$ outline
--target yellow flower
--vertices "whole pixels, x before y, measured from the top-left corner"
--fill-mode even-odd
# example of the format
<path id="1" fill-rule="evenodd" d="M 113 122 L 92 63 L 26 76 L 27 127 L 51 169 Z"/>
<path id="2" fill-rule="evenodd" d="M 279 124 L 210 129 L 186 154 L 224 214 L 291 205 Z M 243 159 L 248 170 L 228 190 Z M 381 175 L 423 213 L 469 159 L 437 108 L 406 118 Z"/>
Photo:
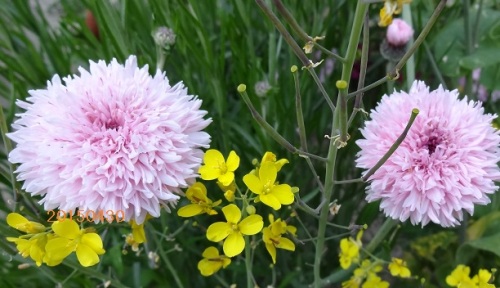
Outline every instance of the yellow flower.
<path id="1" fill-rule="evenodd" d="M 492 275 L 488 270 L 484 269 L 480 269 L 477 275 L 474 276 L 472 280 L 473 280 L 474 283 L 477 283 L 478 287 L 479 288 L 495 288 L 495 285 L 487 283 L 490 281 Z"/>
<path id="2" fill-rule="evenodd" d="M 339 260 L 340 264 L 343 269 L 347 269 L 354 263 L 359 263 L 359 252 L 361 245 L 362 247 L 361 238 L 364 230 L 360 230 L 357 235 L 356 241 L 351 237 L 342 239 L 340 242 L 340 247 L 341 251 L 339 255 Z"/>
<path id="3" fill-rule="evenodd" d="M 378 272 L 382 271 L 383 267 L 379 264 L 379 262 L 372 263 L 369 259 L 364 259 L 360 266 L 360 267 L 355 269 L 353 273 L 353 275 L 358 277 L 361 278 L 365 278 L 372 274 L 376 275 Z"/>
<path id="4" fill-rule="evenodd" d="M 217 179 L 221 182 L 223 186 L 229 186 L 234 179 L 234 171 L 238 168 L 240 159 L 238 155 L 233 151 L 231 151 L 226 162 L 222 153 L 214 149 L 210 149 L 206 151 L 203 159 L 204 165 L 199 168 L 200 177 L 204 180 L 212 180 Z"/>
<path id="5" fill-rule="evenodd" d="M 223 249 L 225 255 L 229 257 L 233 257 L 241 253 L 245 246 L 243 235 L 253 235 L 259 233 L 263 227 L 263 221 L 261 216 L 256 214 L 248 216 L 241 221 L 241 211 L 235 204 L 230 204 L 222 208 L 223 213 L 227 222 L 217 222 L 210 225 L 207 230 L 207 239 L 214 242 L 218 242 L 224 240 Z"/>
<path id="6" fill-rule="evenodd" d="M 342 282 L 342 288 L 359 288 L 363 280 L 362 278 L 356 277 L 354 276 L 349 279 L 349 280 Z"/>
<path id="7" fill-rule="evenodd" d="M 146 242 L 146 236 L 144 228 L 145 220 L 143 223 L 139 224 L 136 223 L 134 219 L 130 220 L 130 223 L 132 231 L 132 236 L 135 243 L 140 244 Z"/>
<path id="8" fill-rule="evenodd" d="M 383 280 L 375 274 L 369 274 L 366 281 L 361 287 L 364 288 L 387 288 L 389 287 L 389 283 Z"/>
<path id="9" fill-rule="evenodd" d="M 17 213 L 9 213 L 7 216 L 6 220 L 8 225 L 20 231 L 25 232 L 31 234 L 35 234 L 40 232 L 44 232 L 46 228 L 45 226 L 41 224 L 36 222 L 30 221 L 26 218 L 23 216 Z"/>
<path id="10" fill-rule="evenodd" d="M 222 268 L 226 268 L 231 262 L 231 259 L 223 255 L 219 255 L 218 249 L 212 246 L 205 249 L 202 255 L 205 258 L 198 262 L 198 268 L 203 276 L 211 276 Z"/>
<path id="11" fill-rule="evenodd" d="M 458 265 L 451 273 L 451 274 L 446 277 L 446 282 L 449 286 L 456 287 L 462 287 L 460 288 L 469 287 L 475 287 L 475 285 L 469 275 L 470 273 L 470 269 L 468 266 L 462 265 Z"/>
<path id="12" fill-rule="evenodd" d="M 217 181 L 217 184 L 222 191 L 224 192 L 224 196 L 229 202 L 233 202 L 235 198 L 236 185 L 234 181 L 230 184 L 227 186 L 221 185 L 223 184 L 219 181 Z"/>
<path id="13" fill-rule="evenodd" d="M 411 272 L 406 265 L 406 262 L 401 259 L 397 258 L 392 258 L 392 262 L 388 265 L 391 275 L 396 277 L 407 278 L 411 276 Z"/>
<path id="14" fill-rule="evenodd" d="M 268 162 L 273 163 L 274 163 L 277 171 L 278 172 L 281 170 L 282 166 L 290 162 L 286 159 L 285 158 L 277 160 L 277 156 L 273 153 L 268 151 L 263 156 L 261 161 L 261 165 Z"/>
<path id="15" fill-rule="evenodd" d="M 258 172 L 259 173 L 259 177 L 250 173 L 243 177 L 243 181 L 252 192 L 258 195 L 258 201 L 260 201 L 276 210 L 280 209 L 282 205 L 288 205 L 293 203 L 294 197 L 291 187 L 287 184 L 282 184 L 276 185 L 277 169 L 274 163 L 270 162 L 264 162 L 261 166 Z"/>
<path id="16" fill-rule="evenodd" d="M 207 190 L 204 184 L 200 182 L 196 182 L 188 188 L 186 192 L 186 196 L 192 203 L 180 208 L 177 213 L 180 217 L 190 217 L 205 213 L 209 215 L 214 215 L 218 212 L 214 210 L 213 207 L 218 205 L 222 202 L 220 200 L 213 203 L 212 200 L 207 197 Z"/>
<path id="17" fill-rule="evenodd" d="M 274 216 L 270 214 L 269 217 L 270 225 L 263 229 L 263 241 L 268 252 L 271 256 L 274 265 L 276 262 L 276 248 L 278 248 L 290 251 L 295 251 L 295 244 L 289 239 L 281 236 L 291 230 L 294 235 L 296 228 L 292 226 L 287 225 L 286 222 L 279 219 L 274 222 Z"/>
<path id="18" fill-rule="evenodd" d="M 65 220 L 52 223 L 52 229 L 58 237 L 48 240 L 46 247 L 46 262 L 50 267 L 61 263 L 63 259 L 70 255 L 72 252 L 76 251 L 77 258 L 81 265 L 85 267 L 93 266 L 99 262 L 99 257 L 97 256 L 105 253 L 102 241 L 99 235 L 88 230 L 80 230 L 77 223 L 72 220 Z"/>
<path id="19" fill-rule="evenodd" d="M 412 1 L 410 0 L 385 0 L 384 5 L 384 6 L 380 11 L 380 17 L 378 25 L 382 27 L 386 27 L 392 23 L 393 15 L 397 15 L 401 13 L 403 4 L 409 3 Z"/>
<path id="20" fill-rule="evenodd" d="M 44 261 L 45 251 L 45 247 L 47 240 L 53 238 L 53 235 L 46 233 L 39 233 L 28 239 L 11 237 L 7 237 L 7 241 L 15 243 L 18 250 L 22 257 L 26 258 L 29 256 L 34 260 L 37 266 L 41 266 Z"/>

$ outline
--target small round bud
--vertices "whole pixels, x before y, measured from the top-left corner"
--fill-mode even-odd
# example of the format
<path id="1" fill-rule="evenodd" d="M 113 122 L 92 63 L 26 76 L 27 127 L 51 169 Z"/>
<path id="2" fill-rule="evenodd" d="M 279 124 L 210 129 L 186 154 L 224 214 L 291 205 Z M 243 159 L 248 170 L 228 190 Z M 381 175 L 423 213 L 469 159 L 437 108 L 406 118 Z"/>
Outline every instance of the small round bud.
<path id="1" fill-rule="evenodd" d="M 419 109 L 415 108 L 412 109 L 412 114 L 417 114 L 418 116 L 419 112 Z"/>
<path id="2" fill-rule="evenodd" d="M 237 88 L 238 92 L 241 93 L 246 91 L 246 85 L 244 84 L 240 84 Z"/>
<path id="3" fill-rule="evenodd" d="M 260 81 L 255 84 L 254 89 L 257 96 L 262 97 L 266 96 L 271 89 L 271 88 L 270 84 L 266 81 Z"/>
<path id="4" fill-rule="evenodd" d="M 293 65 L 290 70 L 291 70 L 292 73 L 295 73 L 298 69 L 299 68 L 295 65 Z"/>
<path id="5" fill-rule="evenodd" d="M 407 24 L 404 20 L 400 19 L 394 19 L 390 25 L 388 26 L 387 31 L 386 38 L 389 44 L 393 46 L 402 46 L 406 45 L 413 36 L 414 32 L 411 26 Z"/>
<path id="6" fill-rule="evenodd" d="M 153 38 L 156 44 L 157 45 L 161 47 L 168 48 L 174 45 L 175 44 L 176 36 L 173 30 L 169 28 L 163 26 L 155 29 L 152 33 Z"/>
<path id="7" fill-rule="evenodd" d="M 339 89 L 346 89 L 347 87 L 347 82 L 343 80 L 340 80 L 336 81 L 336 87 Z"/>
<path id="8" fill-rule="evenodd" d="M 256 213 L 256 208 L 252 205 L 248 205 L 246 208 L 246 212 L 250 215 L 252 215 Z"/>

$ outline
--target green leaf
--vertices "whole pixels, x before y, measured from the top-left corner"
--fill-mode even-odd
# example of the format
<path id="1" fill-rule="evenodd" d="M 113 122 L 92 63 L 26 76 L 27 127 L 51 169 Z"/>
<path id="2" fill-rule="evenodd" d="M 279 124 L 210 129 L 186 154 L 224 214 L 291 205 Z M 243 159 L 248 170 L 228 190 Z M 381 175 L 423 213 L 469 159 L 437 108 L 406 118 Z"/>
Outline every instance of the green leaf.
<path id="1" fill-rule="evenodd" d="M 483 46 L 477 50 L 472 54 L 459 60 L 459 64 L 463 67 L 471 70 L 488 66 L 496 64 L 500 62 L 500 45 L 496 46 L 491 46 L 487 47 Z"/>
<path id="2" fill-rule="evenodd" d="M 491 236 L 482 238 L 475 240 L 467 242 L 460 246 L 457 252 L 456 263 L 468 263 L 477 252 L 477 250 L 481 250 L 486 251 L 493 253 L 499 257 L 500 257 L 500 232 Z"/>

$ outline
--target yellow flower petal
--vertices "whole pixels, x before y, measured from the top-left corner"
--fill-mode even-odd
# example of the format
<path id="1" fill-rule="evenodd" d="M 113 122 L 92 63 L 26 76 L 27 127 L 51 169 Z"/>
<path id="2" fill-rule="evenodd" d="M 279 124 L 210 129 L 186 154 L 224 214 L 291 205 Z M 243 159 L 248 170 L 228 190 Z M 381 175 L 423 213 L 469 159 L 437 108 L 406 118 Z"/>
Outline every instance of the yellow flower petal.
<path id="1" fill-rule="evenodd" d="M 178 216 L 183 217 L 192 217 L 203 213 L 204 211 L 203 207 L 197 204 L 189 204 L 185 206 L 180 208 L 177 212 Z"/>
<path id="2" fill-rule="evenodd" d="M 265 245 L 266 249 L 272 258 L 273 264 L 277 263 L 276 262 L 276 248 L 273 244 L 265 243 Z"/>
<path id="3" fill-rule="evenodd" d="M 208 228 L 206 233 L 207 237 L 207 239 L 214 242 L 218 242 L 221 241 L 227 237 L 232 232 L 232 228 L 230 224 L 223 222 L 218 222 L 211 224 Z"/>
<path id="4" fill-rule="evenodd" d="M 227 172 L 221 175 L 217 178 L 221 183 L 221 184 L 225 186 L 229 186 L 234 180 L 234 172 L 228 171 Z"/>
<path id="5" fill-rule="evenodd" d="M 249 190 L 258 195 L 262 193 L 263 189 L 263 185 L 260 179 L 256 176 L 252 174 L 247 174 L 243 177 L 243 181 L 245 184 L 249 189 Z"/>
<path id="6" fill-rule="evenodd" d="M 104 251 L 103 246 L 102 240 L 98 234 L 96 233 L 85 233 L 81 238 L 80 245 L 82 244 L 87 246 L 91 248 L 94 252 L 100 255 L 105 253 L 105 249 Z M 138 242 L 139 238 L 138 240 L 134 234 L 134 240 L 138 243 L 142 243 L 145 241 L 141 242 Z M 145 231 L 142 228 L 143 232 Z"/>
<path id="7" fill-rule="evenodd" d="M 79 262 L 83 267 L 87 267 L 92 266 L 98 263 L 99 262 L 99 258 L 97 254 L 91 247 L 87 246 L 88 245 L 79 244 L 76 250 L 76 252 L 77 258 Z"/>
<path id="8" fill-rule="evenodd" d="M 203 162 L 208 165 L 211 166 L 219 165 L 219 163 L 221 163 L 225 162 L 224 157 L 221 152 L 215 149 L 208 149 L 204 155 Z"/>
<path id="9" fill-rule="evenodd" d="M 290 186 L 287 184 L 280 184 L 282 185 L 278 185 L 274 186 L 271 192 L 278 200 L 281 204 L 286 205 L 292 204 L 294 200 L 294 195 L 292 191 Z"/>
<path id="10" fill-rule="evenodd" d="M 57 237 L 48 241 L 45 247 L 45 250 L 48 257 L 53 262 L 59 263 L 65 258 L 71 254 L 76 248 L 76 243 L 73 241 L 66 238 Z"/>
<path id="11" fill-rule="evenodd" d="M 295 246 L 294 242 L 287 238 L 281 237 L 279 243 L 275 246 L 278 248 L 290 251 L 295 251 Z"/>
<path id="12" fill-rule="evenodd" d="M 230 204 L 222 208 L 223 213 L 227 221 L 235 224 L 239 222 L 241 218 L 241 212 L 239 208 L 234 204 Z"/>
<path id="13" fill-rule="evenodd" d="M 37 233 L 45 231 L 45 226 L 41 224 L 36 222 L 30 221 L 19 213 L 9 213 L 6 218 L 6 221 L 8 225 L 20 231 L 28 233 Z"/>
<path id="14" fill-rule="evenodd" d="M 239 166 L 240 160 L 239 156 L 234 152 L 236 151 L 231 151 L 227 159 L 226 163 L 228 171 L 235 171 Z M 224 186 L 228 186 L 230 183 L 228 185 L 224 185 Z"/>
<path id="15" fill-rule="evenodd" d="M 233 257 L 240 254 L 244 249 L 245 245 L 245 242 L 243 237 L 241 233 L 237 232 L 233 233 L 231 233 L 226 239 L 224 242 L 223 246 L 224 254 L 229 257 Z"/>
<path id="16" fill-rule="evenodd" d="M 203 253 L 202 256 L 205 258 L 215 258 L 219 257 L 219 252 L 217 248 L 212 246 L 206 248 Z"/>
<path id="17" fill-rule="evenodd" d="M 261 182 L 265 185 L 274 185 L 277 175 L 277 170 L 274 164 L 275 163 L 268 162 L 264 162 L 259 169 L 259 177 Z"/>
<path id="18" fill-rule="evenodd" d="M 275 210 L 279 210 L 281 208 L 281 204 L 279 200 L 272 194 L 260 194 L 259 197 L 260 201 L 267 205 L 271 207 Z"/>
<path id="19" fill-rule="evenodd" d="M 80 230 L 78 225 L 75 221 L 71 220 L 66 220 L 64 221 L 57 221 L 52 224 L 52 229 L 57 236 L 64 237 L 70 239 L 76 239 L 80 234 Z"/>
<path id="20" fill-rule="evenodd" d="M 258 233 L 262 230 L 263 226 L 263 220 L 261 216 L 259 215 L 254 214 L 247 217 L 240 222 L 238 226 L 241 233 L 245 235 L 253 235 Z"/>
<path id="21" fill-rule="evenodd" d="M 222 266 L 222 262 L 218 261 L 212 261 L 209 259 L 203 259 L 198 262 L 198 263 L 197 267 L 200 272 L 201 275 L 206 277 L 212 275 L 218 271 Z"/>
<path id="22" fill-rule="evenodd" d="M 200 167 L 198 172 L 200 175 L 201 179 L 206 180 L 212 180 L 217 179 L 220 175 L 220 171 L 219 169 L 215 169 L 212 167 L 206 166 L 206 165 Z"/>
<path id="23" fill-rule="evenodd" d="M 207 192 L 206 188 L 204 184 L 200 182 L 196 182 L 187 189 L 186 193 L 186 197 L 191 201 L 195 203 L 204 202 L 208 202 L 209 200 L 207 196 Z"/>

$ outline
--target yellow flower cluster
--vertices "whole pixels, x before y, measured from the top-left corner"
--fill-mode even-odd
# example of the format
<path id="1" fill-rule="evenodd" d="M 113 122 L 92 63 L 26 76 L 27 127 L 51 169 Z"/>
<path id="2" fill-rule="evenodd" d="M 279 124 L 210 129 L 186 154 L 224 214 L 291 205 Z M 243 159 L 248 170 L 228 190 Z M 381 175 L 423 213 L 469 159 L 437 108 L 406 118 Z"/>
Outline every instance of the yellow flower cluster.
<path id="1" fill-rule="evenodd" d="M 470 274 L 470 267 L 463 265 L 458 265 L 451 273 L 451 274 L 446 277 L 446 282 L 449 286 L 453 287 L 468 288 L 495 288 L 495 285 L 489 283 L 492 277 L 492 273 L 485 269 L 480 269 L 477 275 L 474 275 L 471 279 Z"/>
<path id="2" fill-rule="evenodd" d="M 364 230 L 360 230 L 355 239 L 351 237 L 341 239 L 340 244 L 339 262 L 341 267 L 346 270 L 350 268 L 353 264 L 357 264 L 359 266 L 354 271 L 352 277 L 348 280 L 342 283 L 342 288 L 370 288 L 374 287 L 385 288 L 389 288 L 389 283 L 381 279 L 377 274 L 383 270 L 382 264 L 384 261 L 373 256 L 368 253 L 366 254 L 375 259 L 365 259 L 361 261 L 362 258 L 360 254 L 363 245 L 361 240 Z M 388 270 L 393 277 L 407 278 L 411 277 L 411 273 L 406 264 L 406 262 L 398 258 L 392 258 L 392 261 L 388 265 Z"/>
<path id="3" fill-rule="evenodd" d="M 276 155 L 270 152 L 266 152 L 259 163 L 255 163 L 256 167 L 244 176 L 242 180 L 247 187 L 246 191 L 242 191 L 238 187 L 235 176 L 235 171 L 239 168 L 240 157 L 232 150 L 226 159 L 219 150 L 211 149 L 204 154 L 203 163 L 199 170 L 200 178 L 204 180 L 217 180 L 217 184 L 222 191 L 224 197 L 229 203 L 221 208 L 222 200 L 212 200 L 204 184 L 197 181 L 186 190 L 186 197 L 191 203 L 180 208 L 176 213 L 182 217 L 191 217 L 203 214 L 212 215 L 218 214 L 221 210 L 225 220 L 213 223 L 206 230 L 206 238 L 213 242 L 222 242 L 223 255 L 220 255 L 219 250 L 213 246 L 206 248 L 202 254 L 203 258 L 198 264 L 198 269 L 203 276 L 209 276 L 231 264 L 231 258 L 241 254 L 246 247 L 246 238 L 262 232 L 263 242 L 272 259 L 273 263 L 276 263 L 276 248 L 292 251 L 296 249 L 293 241 L 285 237 L 286 233 L 295 236 L 296 228 L 279 219 L 274 220 L 274 215 L 268 215 L 270 225 L 264 228 L 263 217 L 257 213 L 257 209 L 251 202 L 264 204 L 276 210 L 294 202 L 294 193 L 291 186 L 287 184 L 281 184 L 277 182 L 277 175 L 283 166 L 288 163 L 287 159 L 277 159 Z"/>
<path id="4" fill-rule="evenodd" d="M 6 237 L 7 241 L 15 243 L 18 251 L 23 258 L 31 257 L 39 267 L 43 263 L 52 266 L 60 264 L 66 257 L 75 251 L 78 260 L 82 266 L 86 267 L 96 265 L 99 261 L 98 255 L 104 254 L 103 244 L 99 235 L 89 228 L 81 230 L 77 223 L 74 220 L 56 221 L 48 228 L 39 223 L 30 221 L 23 216 L 17 213 L 10 213 L 7 217 L 7 224 L 12 227 L 20 231 L 27 233 L 18 237 Z"/>
<path id="5" fill-rule="evenodd" d="M 378 25 L 382 27 L 385 27 L 391 24 L 393 19 L 393 15 L 397 15 L 401 13 L 403 5 L 411 2 L 411 0 L 385 0 L 383 8 L 380 11 L 380 17 Z"/>

